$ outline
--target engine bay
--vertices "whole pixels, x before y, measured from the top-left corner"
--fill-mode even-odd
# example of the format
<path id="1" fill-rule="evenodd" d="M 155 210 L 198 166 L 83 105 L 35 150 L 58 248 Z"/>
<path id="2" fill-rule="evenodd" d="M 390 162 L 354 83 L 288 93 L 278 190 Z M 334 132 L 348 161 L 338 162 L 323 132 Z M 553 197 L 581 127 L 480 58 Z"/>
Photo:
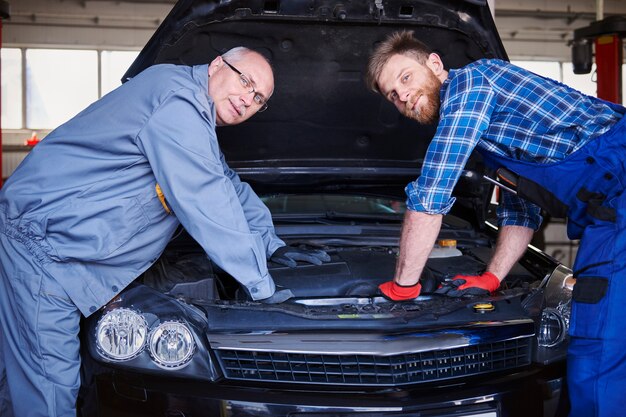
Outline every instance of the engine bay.
<path id="1" fill-rule="evenodd" d="M 291 268 L 268 261 L 268 269 L 277 286 L 291 289 L 296 298 L 372 297 L 378 295 L 377 285 L 393 278 L 399 248 L 376 245 L 363 245 L 319 246 L 323 240 L 317 239 L 314 247 L 304 244 L 297 245 L 305 249 L 324 249 L 331 257 L 331 261 L 318 266 L 301 262 L 296 267 Z M 141 276 L 142 282 L 164 293 L 176 296 L 198 299 L 231 300 L 245 301 L 250 299 L 236 280 L 209 259 L 198 245 L 188 236 L 176 238 L 176 244 L 170 245 L 156 263 Z M 480 246 L 461 247 L 450 255 L 432 254 L 421 277 L 422 294 L 432 294 L 441 283 L 458 275 L 476 275 L 484 272 L 491 253 L 491 248 Z M 510 274 L 503 288 L 519 287 L 522 282 L 526 286 L 535 279 L 534 275 L 518 264 Z"/>

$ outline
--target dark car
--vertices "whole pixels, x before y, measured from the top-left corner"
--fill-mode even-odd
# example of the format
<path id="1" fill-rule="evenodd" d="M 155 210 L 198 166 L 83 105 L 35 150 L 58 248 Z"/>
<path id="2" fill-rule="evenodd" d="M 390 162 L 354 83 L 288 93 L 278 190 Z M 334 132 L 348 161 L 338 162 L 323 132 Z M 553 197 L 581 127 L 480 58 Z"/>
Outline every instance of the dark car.
<path id="1" fill-rule="evenodd" d="M 332 261 L 320 265 L 300 264 L 293 269 L 269 262 L 270 272 L 277 284 L 291 289 L 296 297 L 274 306 L 250 301 L 237 282 L 212 262 L 184 230 L 180 230 L 158 261 L 117 297 L 82 324 L 83 366 L 79 411 L 84 416 L 121 416 L 462 417 L 550 416 L 564 412 L 568 404 L 562 400 L 571 293 L 565 284 L 571 275 L 570 270 L 531 246 L 493 296 L 452 298 L 433 293 L 440 283 L 458 274 L 476 275 L 484 271 L 493 249 L 496 230 L 492 223 L 494 185 L 482 177 L 487 173 L 479 156 L 472 157 L 455 189 L 456 205 L 445 217 L 439 239 L 422 277 L 424 288 L 418 300 L 392 303 L 377 294 L 377 286 L 393 277 L 405 204 L 404 185 L 418 177 L 423 156 L 436 127 L 420 125 L 400 115 L 391 104 L 366 89 L 362 76 L 373 47 L 393 31 L 408 28 L 440 54 L 447 68 L 457 68 L 482 57 L 508 59 L 485 1 L 403 0 L 246 0 L 180 0 L 124 76 L 127 80 L 152 64 L 171 63 L 186 65 L 206 63 L 232 47 L 243 45 L 261 52 L 272 61 L 277 86 L 267 111 L 242 124 L 217 131 L 228 164 L 259 194 L 271 211 L 278 235 L 290 245 L 328 251 Z"/>

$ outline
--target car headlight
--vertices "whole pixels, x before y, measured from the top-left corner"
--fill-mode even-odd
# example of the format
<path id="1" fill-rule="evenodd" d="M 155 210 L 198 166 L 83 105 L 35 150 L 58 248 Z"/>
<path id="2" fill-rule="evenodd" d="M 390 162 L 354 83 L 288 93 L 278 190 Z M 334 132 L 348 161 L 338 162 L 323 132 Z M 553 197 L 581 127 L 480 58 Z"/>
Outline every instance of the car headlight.
<path id="1" fill-rule="evenodd" d="M 114 361 L 123 361 L 131 359 L 141 353 L 145 346 L 147 337 L 148 329 L 147 323 L 143 316 L 132 310 L 125 308 L 119 308 L 108 312 L 101 318 L 96 327 L 96 342 L 98 349 L 103 356 Z"/>
<path id="2" fill-rule="evenodd" d="M 193 355 L 195 348 L 195 343 L 191 332 L 186 325 L 178 322 L 169 321 L 159 324 L 150 334 L 149 349 L 154 362 L 159 366 L 166 369 L 170 369 L 181 368 L 188 364 Z"/>
<path id="3" fill-rule="evenodd" d="M 555 346 L 565 339 L 568 334 L 571 311 L 571 301 L 573 286 L 575 281 L 570 270 L 562 266 L 558 266 L 548 279 L 545 289 L 545 299 L 546 307 L 542 314 L 540 325 L 539 336 L 540 346 L 552 347 Z"/>
<path id="4" fill-rule="evenodd" d="M 90 357 L 101 363 L 116 369 L 172 375 L 193 379 L 216 381 L 221 375 L 211 357 L 207 340 L 203 335 L 206 329 L 206 317 L 201 309 L 138 283 L 133 283 L 97 313 L 87 319 L 86 325 L 88 329 L 87 347 Z"/>
<path id="5" fill-rule="evenodd" d="M 543 282 L 536 297 L 529 297 L 529 302 L 527 306 L 527 311 L 535 311 L 537 319 L 537 348 L 534 361 L 546 364 L 565 359 L 566 355 L 571 309 L 572 284 L 573 280 L 571 270 L 560 264 Z"/>
<path id="6" fill-rule="evenodd" d="M 565 321 L 562 314 L 556 310 L 551 308 L 546 308 L 542 313 L 538 335 L 537 334 L 538 345 L 542 347 L 552 347 L 556 346 L 563 341 L 567 332 Z"/>

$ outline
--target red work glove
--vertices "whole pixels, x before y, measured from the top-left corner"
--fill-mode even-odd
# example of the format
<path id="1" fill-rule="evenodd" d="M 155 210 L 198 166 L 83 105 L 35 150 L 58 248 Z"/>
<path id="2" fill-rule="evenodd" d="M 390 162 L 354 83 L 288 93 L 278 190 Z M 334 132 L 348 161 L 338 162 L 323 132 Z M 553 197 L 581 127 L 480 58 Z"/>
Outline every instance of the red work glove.
<path id="1" fill-rule="evenodd" d="M 444 294 L 453 297 L 460 297 L 466 295 L 488 295 L 498 289 L 500 282 L 497 276 L 490 272 L 486 272 L 478 276 L 471 276 L 457 275 L 450 281 L 442 284 L 435 292 L 439 294 Z"/>
<path id="2" fill-rule="evenodd" d="M 414 285 L 408 286 L 402 286 L 398 284 L 394 281 L 389 281 L 379 285 L 379 290 L 384 297 L 392 301 L 400 301 L 413 299 L 418 297 L 421 291 L 422 286 L 419 282 Z"/>

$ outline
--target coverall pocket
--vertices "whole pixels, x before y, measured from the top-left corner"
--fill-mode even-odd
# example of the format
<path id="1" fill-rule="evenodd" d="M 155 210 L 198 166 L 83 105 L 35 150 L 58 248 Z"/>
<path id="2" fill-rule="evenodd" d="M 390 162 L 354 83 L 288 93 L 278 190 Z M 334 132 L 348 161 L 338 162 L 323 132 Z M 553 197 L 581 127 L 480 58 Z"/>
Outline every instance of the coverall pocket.
<path id="1" fill-rule="evenodd" d="M 104 259 L 127 242 L 138 233 L 146 228 L 150 221 L 137 198 L 126 198 L 122 199 L 90 202 L 75 202 L 53 213 L 48 217 L 46 231 L 46 240 L 54 252 L 50 257 L 59 261 L 96 261 Z"/>
<path id="2" fill-rule="evenodd" d="M 609 297 L 606 295 L 610 289 L 610 282 L 607 278 L 601 277 L 578 277 L 572 295 L 572 305 L 570 334 L 577 337 L 597 339 L 603 337 L 604 329 L 607 321 L 607 317 Z"/>
<path id="3" fill-rule="evenodd" d="M 9 281 L 13 291 L 13 307 L 15 324 L 17 327 L 20 344 L 23 348 L 25 352 L 29 352 L 32 360 L 37 363 L 41 361 L 41 356 L 39 340 L 39 336 L 35 326 L 38 321 L 39 311 L 39 304 L 42 281 L 42 276 L 34 271 L 28 272 L 17 269 L 14 276 Z"/>
<path id="4" fill-rule="evenodd" d="M 595 304 L 601 301 L 607 291 L 609 282 L 607 278 L 599 277 L 581 277 L 574 287 L 572 298 L 577 302 L 589 304 Z"/>
<path id="5" fill-rule="evenodd" d="M 610 326 L 609 322 L 609 303 L 612 293 L 615 289 L 612 280 L 619 275 L 615 275 L 616 262 L 616 240 L 617 227 L 616 223 L 596 220 L 595 223 L 586 227 L 581 241 L 574 266 L 574 275 L 577 280 L 572 295 L 572 305 L 570 335 L 585 338 L 603 338 Z"/>

